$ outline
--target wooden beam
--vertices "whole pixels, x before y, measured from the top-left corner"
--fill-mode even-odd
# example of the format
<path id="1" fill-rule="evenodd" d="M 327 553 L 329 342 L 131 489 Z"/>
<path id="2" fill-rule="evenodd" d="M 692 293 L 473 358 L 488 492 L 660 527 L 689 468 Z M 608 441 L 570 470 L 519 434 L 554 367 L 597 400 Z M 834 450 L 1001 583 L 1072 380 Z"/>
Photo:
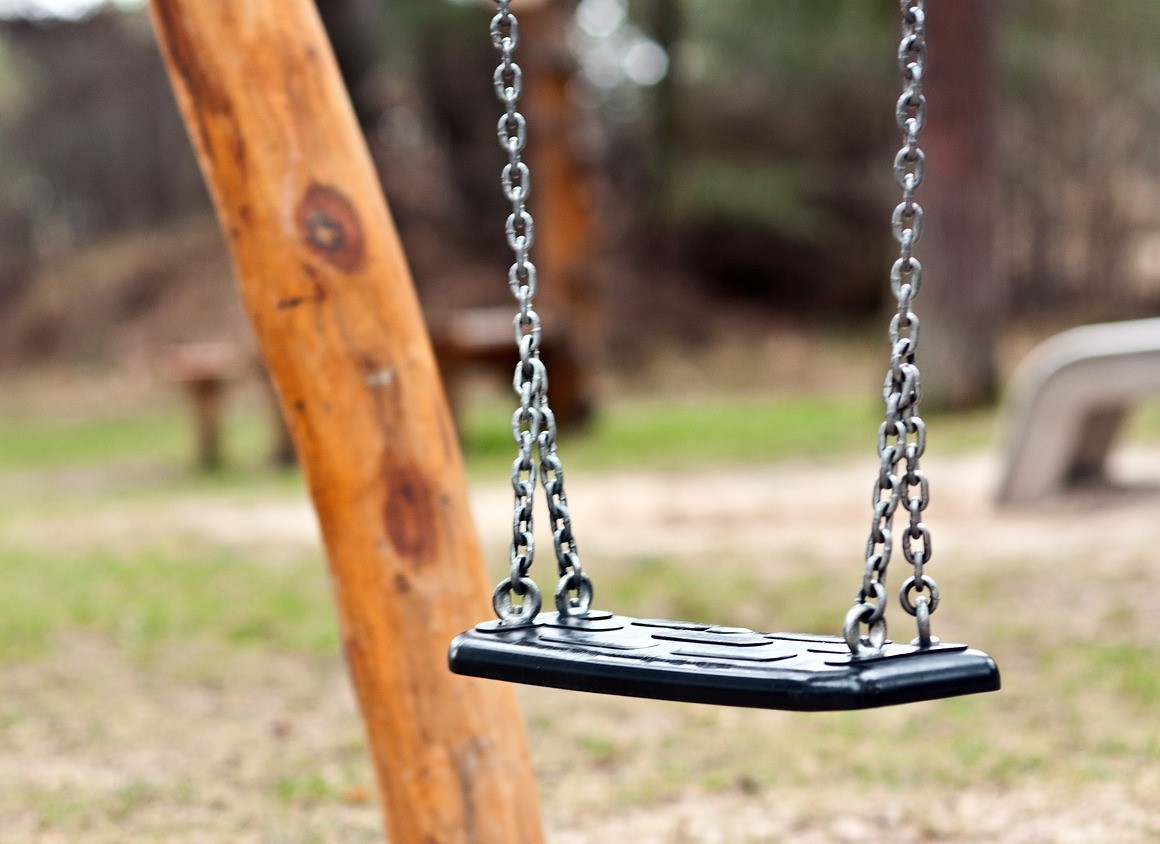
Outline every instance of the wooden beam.
<path id="1" fill-rule="evenodd" d="M 457 677 L 446 671 L 446 646 L 454 634 L 489 616 L 490 589 L 470 514 L 461 457 L 404 255 L 315 8 L 309 0 L 150 0 L 154 23 L 174 87 L 230 247 L 241 294 L 284 409 L 322 527 L 345 652 L 363 715 L 392 844 L 532 844 L 543 841 L 524 728 L 511 687 Z"/>

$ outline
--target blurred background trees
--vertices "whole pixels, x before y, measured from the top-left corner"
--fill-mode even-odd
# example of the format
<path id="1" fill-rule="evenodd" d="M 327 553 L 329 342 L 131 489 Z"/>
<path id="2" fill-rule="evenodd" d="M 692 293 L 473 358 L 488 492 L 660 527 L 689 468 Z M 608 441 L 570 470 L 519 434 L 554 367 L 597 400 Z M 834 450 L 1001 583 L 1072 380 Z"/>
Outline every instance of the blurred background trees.
<path id="1" fill-rule="evenodd" d="M 778 325 L 882 329 L 892 248 L 888 222 L 896 197 L 889 166 L 899 139 L 892 112 L 899 85 L 894 59 L 897 30 L 894 0 L 553 0 L 550 23 L 520 46 L 529 75 L 565 74 L 564 106 L 529 105 L 533 148 L 542 137 L 568 172 L 592 230 L 553 310 L 563 325 L 587 307 L 580 338 L 613 370 L 663 347 L 710 343 L 722 335 L 762 337 Z M 917 250 L 930 272 L 918 306 L 931 365 L 978 360 L 972 383 L 943 395 L 949 404 L 989 400 L 1007 364 L 1003 342 L 1015 328 L 1042 332 L 1072 322 L 1160 313 L 1160 77 L 1160 7 L 1148 0 L 983 0 L 941 5 L 932 4 L 930 179 L 919 195 L 928 208 L 927 237 Z M 0 368 L 56 361 L 113 366 L 144 357 L 174 339 L 229 339 L 244 335 L 220 240 L 141 7 L 130 2 L 87 8 L 27 1 L 0 6 Z M 506 255 L 491 73 L 495 61 L 479 3 L 461 0 L 319 0 L 429 311 L 504 304 Z M 963 347 L 938 338 L 958 326 Z"/>

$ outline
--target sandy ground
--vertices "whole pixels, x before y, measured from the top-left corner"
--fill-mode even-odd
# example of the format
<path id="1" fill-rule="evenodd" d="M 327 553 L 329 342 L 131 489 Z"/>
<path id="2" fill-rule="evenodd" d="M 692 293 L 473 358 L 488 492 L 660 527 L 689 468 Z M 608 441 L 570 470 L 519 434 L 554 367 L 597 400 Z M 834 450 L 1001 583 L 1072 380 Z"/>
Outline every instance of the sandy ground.
<path id="1" fill-rule="evenodd" d="M 1118 456 L 1114 474 L 1126 486 L 1082 493 L 1034 510 L 1002 512 L 991 501 L 998 466 L 986 454 L 928 459 L 936 499 L 929 513 L 945 603 L 935 627 L 951 639 L 1002 636 L 1005 692 L 973 700 L 964 737 L 924 733 L 924 719 L 947 728 L 926 704 L 859 718 L 742 711 L 573 695 L 534 688 L 524 691 L 549 843 L 740 844 L 747 842 L 1160 842 L 1160 743 L 1134 744 L 1116 732 L 1126 710 L 1077 688 L 1065 723 L 1054 724 L 1060 703 L 1042 698 L 1035 686 L 1043 641 L 1098 639 L 1114 617 L 1118 637 L 1151 641 L 1157 627 L 1160 541 L 1160 452 L 1132 451 Z M 146 671 L 99 640 L 66 638 L 44 661 L 4 668 L 0 678 L 0 842 L 242 841 L 377 841 L 378 820 L 356 712 L 338 660 L 222 654 L 180 648 Z M 873 467 L 860 461 L 733 468 L 693 473 L 569 477 L 569 492 L 589 569 L 600 585 L 603 561 L 614 567 L 672 556 L 710 589 L 742 572 L 764 583 L 838 582 L 835 626 L 859 581 Z M 233 503 L 207 499 L 134 505 L 143 508 L 131 526 L 114 511 L 64 513 L 49 525 L 32 520 L 11 525 L 14 541 L 102 542 L 177 530 L 228 544 L 307 547 L 317 543 L 317 529 L 306 503 L 283 499 Z M 973 731 L 1001 743 L 1039 748 L 1042 765 L 999 773 L 975 760 L 958 765 L 948 754 L 965 754 Z M 472 490 L 485 548 L 503 552 L 511 502 L 503 485 Z M 1099 744 L 1087 734 L 1117 736 L 1128 748 L 1103 776 L 1086 776 L 1080 756 Z M 777 629 L 761 606 L 742 605 L 733 621 Z M 875 777 L 875 754 L 891 753 L 888 782 Z M 882 730 L 865 750 L 859 750 L 859 732 Z M 255 791 L 284 791 L 283 800 L 255 799 Z M 41 795 L 36 806 L 10 798 L 17 793 Z M 86 815 L 86 794 L 103 807 Z"/>

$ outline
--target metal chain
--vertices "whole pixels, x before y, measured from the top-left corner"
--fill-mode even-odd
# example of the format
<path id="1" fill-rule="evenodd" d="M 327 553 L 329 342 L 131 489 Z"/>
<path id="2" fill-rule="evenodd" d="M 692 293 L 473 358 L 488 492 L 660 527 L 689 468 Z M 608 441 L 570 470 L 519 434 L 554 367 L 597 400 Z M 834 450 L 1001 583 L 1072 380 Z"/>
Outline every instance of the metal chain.
<path id="1" fill-rule="evenodd" d="M 903 91 L 896 104 L 896 118 L 905 140 L 894 161 L 894 175 L 903 195 L 892 216 L 893 235 L 900 244 L 900 254 L 890 271 L 891 287 L 899 306 L 888 327 L 891 346 L 890 367 L 884 382 L 885 417 L 878 434 L 879 472 L 872 491 L 873 518 L 866 546 L 864 577 L 854 604 L 845 617 L 843 631 L 854 656 L 880 655 L 887 636 L 885 579 L 892 552 L 894 514 L 901 505 L 909 514 L 909 523 L 899 545 L 913 572 L 900 589 L 900 605 L 917 620 L 918 635 L 914 643 L 926 649 L 939 641 L 930 634 L 930 615 L 938 608 L 939 586 L 923 569 L 931 557 L 931 535 L 921 517 L 929 502 L 929 481 L 919 464 L 926 445 L 926 425 L 918 413 L 921 397 L 921 377 L 915 359 L 919 336 L 919 319 L 910 306 L 921 285 L 922 267 L 912 252 L 921 235 L 923 211 L 914 196 L 924 178 L 925 158 L 917 143 L 925 123 L 927 106 L 922 86 L 926 63 L 925 0 L 901 0 L 902 34 L 897 61 L 903 80 Z"/>
<path id="2" fill-rule="evenodd" d="M 515 257 L 508 274 L 509 288 L 520 306 L 512 324 L 520 357 L 512 384 L 521 401 L 512 418 L 512 433 L 519 450 L 512 468 L 512 485 L 515 494 L 509 576 L 498 584 L 493 595 L 493 607 L 503 623 L 531 623 L 542 607 L 542 594 L 528 573 L 534 561 L 533 510 L 538 470 L 532 451 L 538 452 L 540 474 L 546 494 L 560 577 L 556 592 L 556 608 L 564 615 L 585 615 L 591 604 L 594 589 L 580 562 L 565 493 L 563 467 L 557 451 L 557 425 L 547 399 L 548 377 L 540 355 L 541 321 L 532 304 L 537 285 L 537 272 L 528 255 L 534 241 L 534 222 L 526 207 L 531 185 L 530 170 L 521 157 L 527 141 L 527 122 L 517 108 L 522 91 L 522 70 L 512 57 L 519 40 L 519 24 L 510 9 L 510 0 L 497 0 L 498 10 L 489 24 L 492 42 L 502 55 L 493 75 L 494 92 L 506 109 L 496 126 L 499 143 L 509 157 L 502 173 L 503 192 L 513 207 L 505 225 L 507 242 Z M 523 599 L 516 605 L 512 594 Z"/>

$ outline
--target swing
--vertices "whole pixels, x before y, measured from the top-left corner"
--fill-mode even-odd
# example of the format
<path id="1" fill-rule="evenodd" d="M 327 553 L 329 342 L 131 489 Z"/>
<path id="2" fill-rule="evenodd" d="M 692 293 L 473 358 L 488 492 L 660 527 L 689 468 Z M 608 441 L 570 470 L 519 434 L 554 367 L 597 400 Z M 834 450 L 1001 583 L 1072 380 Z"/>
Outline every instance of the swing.
<path id="1" fill-rule="evenodd" d="M 864 576 L 854 604 L 845 616 L 841 636 L 757 632 L 746 629 L 663 619 L 640 619 L 592 609 L 593 584 L 582 568 L 570 519 L 554 418 L 547 399 L 547 374 L 539 354 L 542 327 L 532 304 L 538 277 L 528 254 L 534 239 L 533 221 L 525 206 L 530 189 L 530 171 L 520 155 L 526 144 L 526 121 L 517 109 L 523 73 L 512 57 L 520 34 L 509 0 L 498 0 L 498 12 L 491 21 L 491 39 L 503 57 L 493 76 L 496 93 L 506 109 L 497 126 L 499 141 L 510 158 L 502 173 L 503 190 L 513 207 L 505 233 L 516 258 L 509 271 L 509 287 L 520 305 L 513 327 L 520 355 L 513 382 L 521 402 L 511 422 L 518 453 L 511 472 L 515 499 L 509 575 L 497 585 L 492 600 L 497 617 L 455 637 L 449 652 L 450 669 L 458 674 L 574 690 L 704 703 L 806 711 L 859 709 L 998 690 L 999 668 L 987 654 L 964 645 L 942 643 L 931 634 L 930 617 L 940 603 L 939 586 L 924 570 L 931 556 L 930 532 L 921 519 L 929 501 L 929 481 L 919 465 L 926 443 L 926 425 L 918 413 L 921 389 L 915 358 L 920 323 L 910 305 L 921 284 L 921 265 L 911 252 L 921 234 L 922 210 L 913 198 L 924 174 L 924 155 L 917 144 L 927 111 L 921 83 L 925 62 L 925 0 L 901 0 L 903 35 L 897 56 L 904 86 L 895 111 L 905 142 L 895 157 L 894 172 L 903 194 L 891 221 L 901 251 L 891 270 L 891 285 L 899 304 L 889 329 L 892 352 L 884 386 L 885 418 L 878 432 L 879 471 L 872 492 L 873 519 L 866 547 Z M 918 636 L 908 645 L 887 640 L 885 580 L 893 548 L 892 526 L 899 506 L 910 515 L 899 547 L 913 570 L 899 592 L 900 605 L 916 620 Z M 542 595 L 529 573 L 534 557 L 533 502 L 538 475 L 545 490 L 560 578 L 555 593 L 556 612 L 542 612 Z"/>

